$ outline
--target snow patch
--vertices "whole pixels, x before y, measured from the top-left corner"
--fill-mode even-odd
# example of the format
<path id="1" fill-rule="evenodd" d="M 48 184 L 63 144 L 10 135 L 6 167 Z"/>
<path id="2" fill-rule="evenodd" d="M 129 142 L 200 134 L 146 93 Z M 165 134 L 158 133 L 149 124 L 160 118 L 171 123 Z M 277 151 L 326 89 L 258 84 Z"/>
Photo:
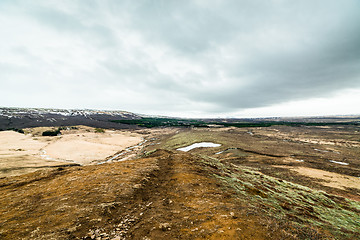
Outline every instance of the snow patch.
<path id="1" fill-rule="evenodd" d="M 322 152 L 330 152 L 326 150 L 314 149 L 315 151 Z"/>
<path id="2" fill-rule="evenodd" d="M 341 162 L 330 160 L 330 162 L 342 165 L 349 165 L 349 163 Z"/>
<path id="3" fill-rule="evenodd" d="M 220 144 L 218 144 L 210 142 L 201 142 L 199 143 L 195 143 L 191 145 L 186 147 L 179 148 L 176 150 L 187 152 L 191 150 L 196 148 L 207 147 L 218 147 L 222 145 Z"/>

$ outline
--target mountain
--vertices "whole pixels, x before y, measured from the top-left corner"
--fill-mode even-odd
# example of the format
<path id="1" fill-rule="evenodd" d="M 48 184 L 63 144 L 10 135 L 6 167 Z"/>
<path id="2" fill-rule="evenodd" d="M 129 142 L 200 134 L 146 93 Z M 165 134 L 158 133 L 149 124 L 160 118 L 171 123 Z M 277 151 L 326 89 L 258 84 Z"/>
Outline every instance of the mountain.
<path id="1" fill-rule="evenodd" d="M 73 109 L 69 110 L 63 109 L 54 109 L 32 108 L 4 108 L 0 108 L 0 129 L 4 130 L 12 128 L 18 128 L 18 129 L 31 127 L 58 126 L 84 125 L 92 127 L 110 128 L 119 129 L 134 128 L 134 126 L 111 122 L 111 120 L 129 120 L 142 118 L 139 115 L 125 111 L 112 111 L 81 109 Z"/>

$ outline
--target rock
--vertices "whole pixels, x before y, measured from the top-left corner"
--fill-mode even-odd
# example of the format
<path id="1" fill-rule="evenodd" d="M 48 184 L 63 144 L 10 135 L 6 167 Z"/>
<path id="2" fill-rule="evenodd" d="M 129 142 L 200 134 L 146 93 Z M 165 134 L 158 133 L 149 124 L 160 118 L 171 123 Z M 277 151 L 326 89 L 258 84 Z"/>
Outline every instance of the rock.
<path id="1" fill-rule="evenodd" d="M 230 216 L 234 219 L 238 218 L 237 217 L 234 212 L 230 212 Z"/>
<path id="2" fill-rule="evenodd" d="M 164 231 L 171 230 L 171 225 L 168 223 L 163 223 L 159 224 L 159 229 L 163 230 Z"/>

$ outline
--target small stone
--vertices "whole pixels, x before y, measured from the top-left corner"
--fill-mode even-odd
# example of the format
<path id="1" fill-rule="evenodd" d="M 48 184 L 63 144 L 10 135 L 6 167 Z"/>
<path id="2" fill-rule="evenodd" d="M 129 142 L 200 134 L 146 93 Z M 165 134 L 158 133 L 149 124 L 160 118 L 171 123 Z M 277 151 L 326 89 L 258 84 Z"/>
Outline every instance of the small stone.
<path id="1" fill-rule="evenodd" d="M 238 218 L 237 217 L 234 212 L 230 212 L 230 216 L 234 219 Z"/>
<path id="2" fill-rule="evenodd" d="M 168 223 L 162 223 L 159 225 L 159 229 L 163 230 L 164 231 L 171 230 L 171 225 Z"/>

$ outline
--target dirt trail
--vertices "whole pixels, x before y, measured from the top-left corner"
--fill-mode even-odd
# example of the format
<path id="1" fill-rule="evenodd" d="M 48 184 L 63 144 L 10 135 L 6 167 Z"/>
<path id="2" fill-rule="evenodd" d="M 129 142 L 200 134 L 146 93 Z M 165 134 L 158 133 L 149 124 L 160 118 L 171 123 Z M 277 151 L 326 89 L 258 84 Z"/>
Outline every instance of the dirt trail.
<path id="1" fill-rule="evenodd" d="M 134 211 L 131 215 L 133 222 L 127 232 L 123 229 L 120 230 L 130 239 L 244 239 L 248 238 L 255 239 L 265 239 L 267 236 L 267 232 L 261 231 L 262 226 L 256 222 L 256 219 L 247 217 L 242 220 L 243 214 L 241 208 L 231 196 L 231 193 L 227 193 L 223 192 L 216 180 L 209 178 L 208 172 L 198 163 L 201 161 L 188 154 L 174 154 L 160 150 L 157 154 L 158 158 L 159 169 L 151 179 L 141 188 L 135 192 L 132 203 Z M 127 222 L 125 217 L 121 222 Z M 118 227 L 122 228 L 122 223 Z"/>

